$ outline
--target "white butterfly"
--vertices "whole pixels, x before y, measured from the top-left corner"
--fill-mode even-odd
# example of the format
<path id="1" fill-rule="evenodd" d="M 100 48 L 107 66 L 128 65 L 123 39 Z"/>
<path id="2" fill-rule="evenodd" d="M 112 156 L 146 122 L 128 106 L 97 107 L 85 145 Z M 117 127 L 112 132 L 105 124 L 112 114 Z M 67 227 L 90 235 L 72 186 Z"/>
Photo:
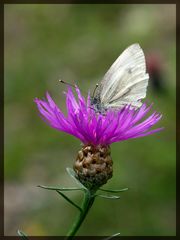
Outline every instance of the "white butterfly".
<path id="1" fill-rule="evenodd" d="M 91 104 L 95 110 L 95 111 L 99 112 L 103 112 L 110 108 L 121 108 L 127 104 L 131 104 L 132 107 L 139 108 L 142 104 L 141 99 L 145 98 L 148 82 L 149 76 L 146 72 L 146 66 L 145 59 L 143 51 L 139 45 L 140 44 L 133 44 L 123 51 L 123 52 L 116 60 L 107 72 L 98 86 L 95 96 L 93 96 L 91 100 Z"/>

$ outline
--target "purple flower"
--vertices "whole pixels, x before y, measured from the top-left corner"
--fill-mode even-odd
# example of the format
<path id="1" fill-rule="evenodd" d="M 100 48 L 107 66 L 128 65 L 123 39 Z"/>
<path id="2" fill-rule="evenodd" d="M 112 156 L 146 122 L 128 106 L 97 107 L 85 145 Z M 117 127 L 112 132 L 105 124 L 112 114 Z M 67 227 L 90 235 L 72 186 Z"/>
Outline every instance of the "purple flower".
<path id="1" fill-rule="evenodd" d="M 130 105 L 128 105 L 119 110 L 109 109 L 105 115 L 100 113 L 95 112 L 90 102 L 90 94 L 88 95 L 87 100 L 82 96 L 80 90 L 76 86 L 77 97 L 78 95 L 78 101 L 76 100 L 71 88 L 69 87 L 66 94 L 66 98 L 67 116 L 62 113 L 62 112 L 55 103 L 50 96 L 47 91 L 46 96 L 47 100 L 41 100 L 36 98 L 35 102 L 43 119 L 52 127 L 60 131 L 65 132 L 72 135 L 81 140 L 81 142 L 85 144 L 98 145 L 109 145 L 115 142 L 126 140 L 132 138 L 136 138 L 145 136 L 159 131 L 163 128 L 159 128 L 152 130 L 151 128 L 161 119 L 162 115 L 154 111 L 149 117 L 145 117 L 152 107 L 152 103 L 148 108 L 145 103 L 138 109 L 132 109 Z"/>

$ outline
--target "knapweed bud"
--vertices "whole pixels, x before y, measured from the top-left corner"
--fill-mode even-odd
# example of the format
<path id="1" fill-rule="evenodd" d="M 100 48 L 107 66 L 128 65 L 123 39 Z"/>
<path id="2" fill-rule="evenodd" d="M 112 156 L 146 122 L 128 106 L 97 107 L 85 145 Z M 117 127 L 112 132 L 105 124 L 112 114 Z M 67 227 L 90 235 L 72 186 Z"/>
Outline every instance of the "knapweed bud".
<path id="1" fill-rule="evenodd" d="M 112 159 L 110 153 L 110 147 L 108 146 L 104 146 L 100 145 L 96 146 L 90 145 L 86 145 L 82 147 L 82 148 L 78 153 L 76 160 L 74 164 L 74 170 L 78 179 L 83 185 L 89 189 L 96 189 L 98 188 L 107 182 L 112 176 L 113 171 L 112 164 L 113 164 Z"/>

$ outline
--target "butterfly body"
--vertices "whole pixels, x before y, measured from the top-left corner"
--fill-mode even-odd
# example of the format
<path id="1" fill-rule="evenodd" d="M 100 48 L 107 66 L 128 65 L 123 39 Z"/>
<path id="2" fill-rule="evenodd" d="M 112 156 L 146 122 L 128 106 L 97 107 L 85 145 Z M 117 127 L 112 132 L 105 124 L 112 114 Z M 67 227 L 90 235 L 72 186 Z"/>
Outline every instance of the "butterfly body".
<path id="1" fill-rule="evenodd" d="M 97 95 L 96 96 L 91 98 L 91 106 L 93 106 L 94 111 L 102 114 L 106 114 L 104 113 L 108 110 L 107 109 L 103 104 L 101 101 L 100 97 L 101 96 Z"/>
<path id="2" fill-rule="evenodd" d="M 120 109 L 126 105 L 130 105 L 134 108 L 139 108 L 142 104 L 141 99 L 145 98 L 148 82 L 149 76 L 146 72 L 146 67 L 144 54 L 139 44 L 134 44 L 125 49 L 124 51 L 116 60 L 107 72 L 100 83 L 97 88 L 96 94 L 91 98 L 91 104 L 96 112 L 104 113 L 111 108 L 116 109 Z"/>

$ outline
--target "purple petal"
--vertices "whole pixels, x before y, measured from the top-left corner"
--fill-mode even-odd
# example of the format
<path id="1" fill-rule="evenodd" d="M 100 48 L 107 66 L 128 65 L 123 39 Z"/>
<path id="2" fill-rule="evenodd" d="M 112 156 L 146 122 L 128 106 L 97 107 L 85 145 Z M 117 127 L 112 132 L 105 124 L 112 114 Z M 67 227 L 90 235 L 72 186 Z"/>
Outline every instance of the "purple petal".
<path id="1" fill-rule="evenodd" d="M 159 113 L 153 112 L 150 116 L 145 119 L 145 117 L 152 107 L 152 103 L 148 108 L 144 103 L 138 110 L 134 109 L 129 105 L 127 105 L 122 108 L 118 110 L 114 110 L 113 108 L 108 110 L 105 115 L 100 113 L 95 112 L 91 104 L 90 93 L 88 93 L 87 100 L 83 97 L 78 87 L 76 85 L 77 101 L 70 86 L 66 94 L 66 100 L 67 116 L 65 116 L 55 103 L 48 92 L 46 94 L 47 101 L 43 100 L 36 99 L 34 100 L 42 118 L 46 122 L 52 127 L 60 131 L 65 132 L 69 134 L 74 136 L 79 139 L 85 144 L 104 145 L 108 145 L 114 142 L 126 140 L 132 138 L 136 138 L 146 136 L 162 130 L 162 128 L 152 129 L 152 127 L 163 117 Z"/>

